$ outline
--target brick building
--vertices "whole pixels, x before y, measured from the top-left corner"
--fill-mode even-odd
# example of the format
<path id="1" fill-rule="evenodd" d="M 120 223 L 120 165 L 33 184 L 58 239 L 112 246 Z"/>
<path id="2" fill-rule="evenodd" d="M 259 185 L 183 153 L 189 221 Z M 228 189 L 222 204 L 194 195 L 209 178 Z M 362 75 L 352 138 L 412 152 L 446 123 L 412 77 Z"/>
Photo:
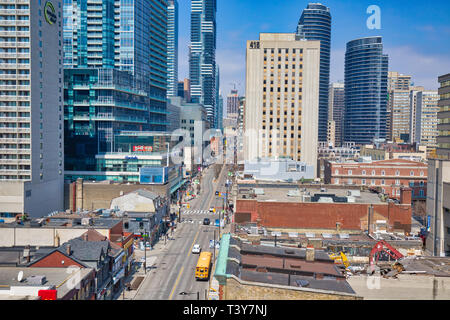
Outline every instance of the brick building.
<path id="1" fill-rule="evenodd" d="M 301 249 L 282 247 L 272 247 L 263 245 L 246 243 L 237 237 L 233 237 L 229 233 L 222 236 L 214 277 L 219 281 L 219 300 L 226 300 L 331 300 L 355 300 L 360 299 L 348 283 L 345 277 L 326 253 L 322 250 L 316 250 L 311 247 Z"/>
<path id="2" fill-rule="evenodd" d="M 410 233 L 412 209 L 411 200 L 411 189 L 407 188 L 401 189 L 400 203 L 385 200 L 376 193 L 345 188 L 329 185 L 326 189 L 318 187 L 311 187 L 293 190 L 297 186 L 258 185 L 258 192 L 249 194 L 243 191 L 243 185 L 239 185 L 235 208 L 234 223 L 255 223 L 266 228 L 300 230 L 309 230 L 313 232 L 327 232 L 331 231 L 340 232 L 358 233 L 368 229 L 372 231 L 377 220 L 385 220 L 387 232 L 399 232 Z M 246 185 L 245 190 L 249 189 L 250 185 Z"/>
<path id="3" fill-rule="evenodd" d="M 427 174 L 428 168 L 426 163 L 418 162 L 402 159 L 393 159 L 389 160 L 362 162 L 344 162 L 342 163 L 329 161 L 325 162 L 324 177 L 325 184 L 366 186 L 371 189 L 375 189 L 392 198 L 400 199 L 400 191 L 402 187 L 407 187 L 411 188 L 411 192 L 412 200 L 426 200 L 427 180 Z"/>

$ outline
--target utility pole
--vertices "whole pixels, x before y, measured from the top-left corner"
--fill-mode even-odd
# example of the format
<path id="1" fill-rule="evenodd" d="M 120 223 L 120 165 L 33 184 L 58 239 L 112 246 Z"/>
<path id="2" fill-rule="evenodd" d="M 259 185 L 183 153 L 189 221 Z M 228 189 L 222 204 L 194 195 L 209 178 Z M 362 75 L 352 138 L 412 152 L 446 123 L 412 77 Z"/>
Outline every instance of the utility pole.
<path id="1" fill-rule="evenodd" d="M 215 253 L 216 241 L 216 237 L 215 239 L 216 232 L 214 228 L 213 232 L 214 230 L 213 243 L 214 243 L 213 248 L 213 261 L 215 261 Z"/>
<path id="2" fill-rule="evenodd" d="M 144 232 L 144 260 L 145 258 L 144 263 L 144 273 L 146 274 L 147 263 L 146 254 L 147 248 L 146 250 L 147 246 L 146 248 L 147 240 L 147 234 L 148 233 Z"/>

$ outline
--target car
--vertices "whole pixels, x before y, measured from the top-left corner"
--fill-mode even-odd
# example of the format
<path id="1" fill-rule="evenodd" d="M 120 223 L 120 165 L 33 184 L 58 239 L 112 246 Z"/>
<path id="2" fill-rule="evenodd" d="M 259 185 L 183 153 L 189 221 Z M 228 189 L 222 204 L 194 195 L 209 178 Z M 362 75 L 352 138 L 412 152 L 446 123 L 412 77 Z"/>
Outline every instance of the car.
<path id="1" fill-rule="evenodd" d="M 196 244 L 193 246 L 192 253 L 197 254 L 199 254 L 201 252 L 201 248 L 199 244 Z"/>
<path id="2" fill-rule="evenodd" d="M 214 213 L 215 209 L 216 208 L 212 207 L 209 209 L 209 213 L 210 212 Z"/>
<path id="3" fill-rule="evenodd" d="M 210 219 L 208 218 L 204 218 L 203 223 L 203 225 L 210 225 Z"/>

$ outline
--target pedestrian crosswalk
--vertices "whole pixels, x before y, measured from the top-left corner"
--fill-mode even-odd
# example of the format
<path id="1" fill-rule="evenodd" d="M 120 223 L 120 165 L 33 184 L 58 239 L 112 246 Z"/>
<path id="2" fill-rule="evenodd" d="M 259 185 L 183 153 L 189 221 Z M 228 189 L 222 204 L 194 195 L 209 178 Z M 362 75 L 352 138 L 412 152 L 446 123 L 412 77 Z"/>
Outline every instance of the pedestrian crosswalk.
<path id="1" fill-rule="evenodd" d="M 183 213 L 181 214 L 188 215 L 213 215 L 216 213 L 211 212 L 208 210 L 186 210 L 181 212 Z"/>

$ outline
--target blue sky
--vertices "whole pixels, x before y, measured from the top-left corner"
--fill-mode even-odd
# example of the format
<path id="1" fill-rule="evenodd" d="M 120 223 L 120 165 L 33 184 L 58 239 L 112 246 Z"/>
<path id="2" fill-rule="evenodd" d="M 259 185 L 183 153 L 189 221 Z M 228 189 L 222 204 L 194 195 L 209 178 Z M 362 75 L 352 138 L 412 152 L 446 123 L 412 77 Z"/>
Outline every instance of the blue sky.
<path id="1" fill-rule="evenodd" d="M 361 37 L 381 35 L 383 38 L 384 50 L 389 56 L 389 70 L 412 75 L 415 84 L 424 86 L 428 89 L 438 89 L 437 76 L 450 72 L 450 1 L 446 0 L 427 1 L 411 0 L 384 0 L 380 1 L 370 0 L 329 0 L 320 2 L 330 8 L 332 17 L 331 68 L 330 81 L 344 80 L 344 59 L 346 42 Z M 245 93 L 245 46 L 247 40 L 258 39 L 261 32 L 294 32 L 302 11 L 307 5 L 309 1 L 289 0 L 217 0 L 218 5 L 217 16 L 217 48 L 216 57 L 221 73 L 221 90 L 224 98 L 233 86 L 231 83 L 236 83 L 240 93 Z M 190 0 L 179 0 L 179 79 L 188 78 L 188 51 L 190 27 Z M 365 24 L 370 15 L 365 12 L 370 5 L 378 5 L 381 11 L 381 30 L 369 30 Z"/>

